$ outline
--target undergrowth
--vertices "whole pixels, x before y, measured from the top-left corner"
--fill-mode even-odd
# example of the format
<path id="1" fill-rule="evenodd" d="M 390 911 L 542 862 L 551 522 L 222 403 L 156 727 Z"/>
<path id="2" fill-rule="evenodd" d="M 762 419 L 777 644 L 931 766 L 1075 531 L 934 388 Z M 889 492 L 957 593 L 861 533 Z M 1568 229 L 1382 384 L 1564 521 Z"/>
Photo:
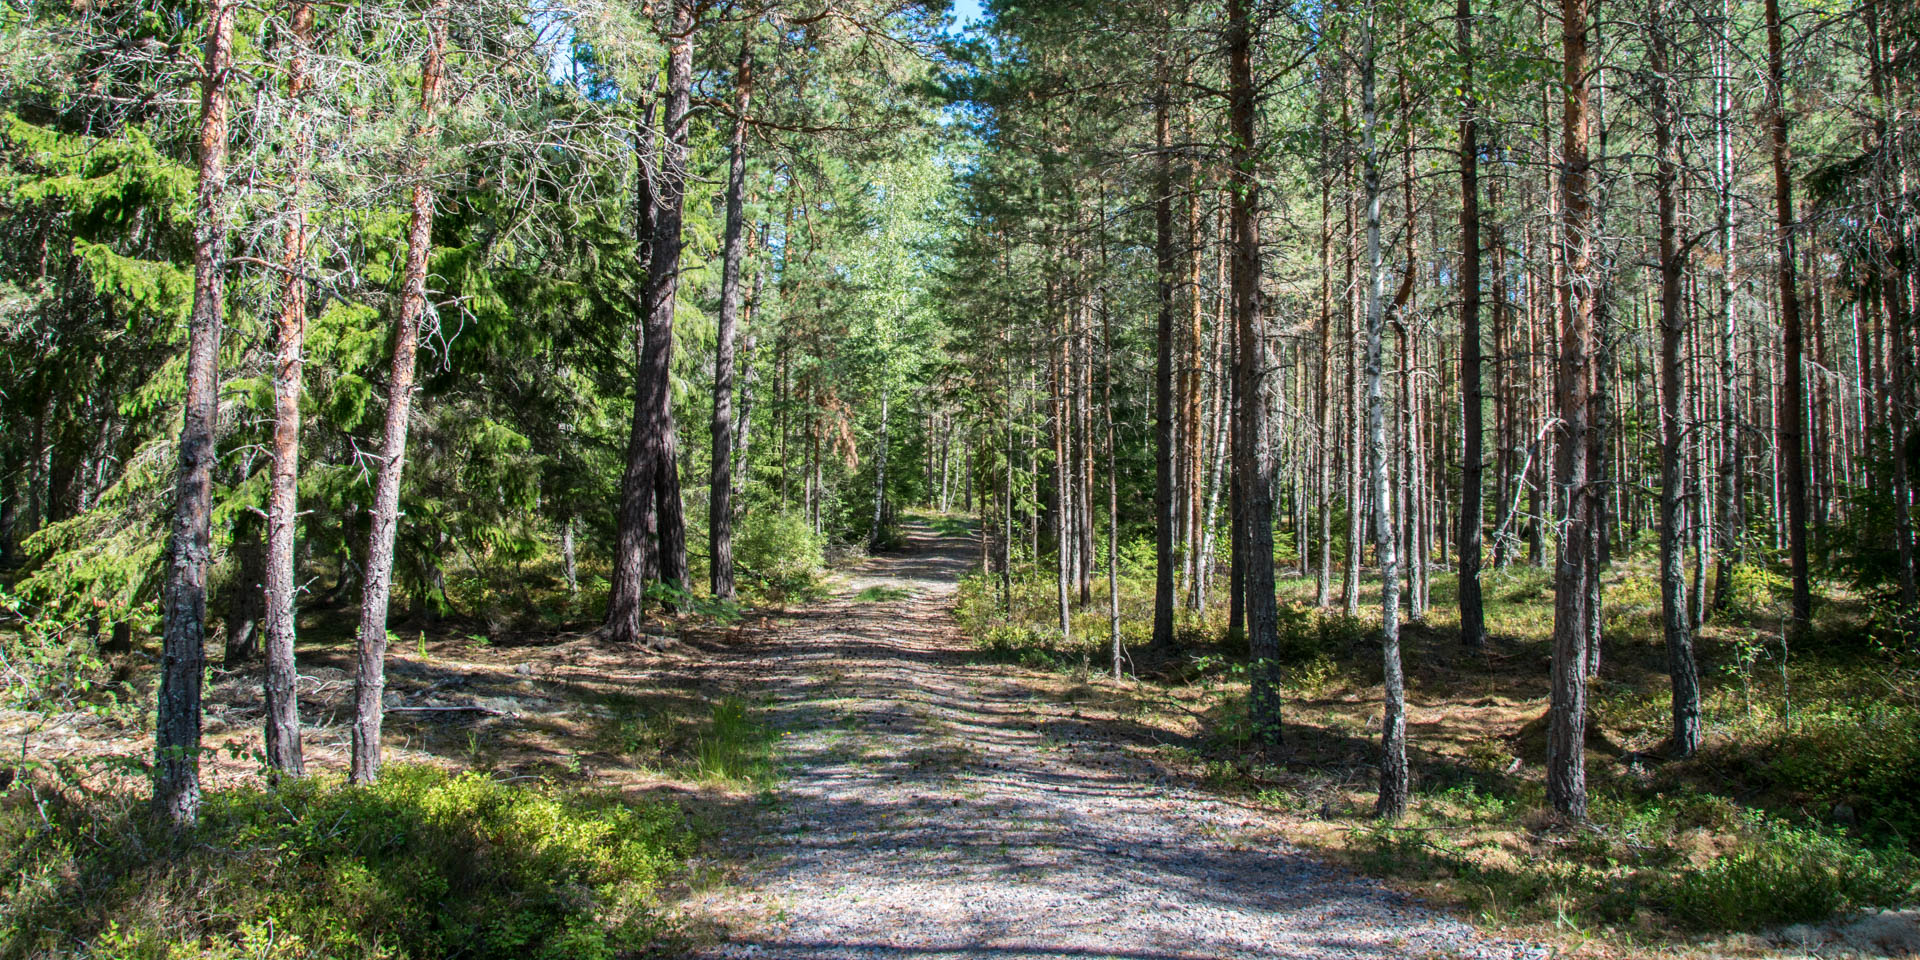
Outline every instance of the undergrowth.
<path id="1" fill-rule="evenodd" d="M 1452 577 L 1436 573 L 1429 616 L 1405 630 L 1408 683 L 1415 705 L 1410 754 L 1418 794 L 1411 817 L 1383 825 L 1369 817 L 1378 732 L 1377 600 L 1363 592 L 1360 617 L 1343 615 L 1337 567 L 1332 610 L 1314 608 L 1312 579 L 1281 579 L 1280 634 L 1287 749 L 1277 756 L 1252 747 L 1244 715 L 1246 643 L 1226 636 L 1218 603 L 1206 618 L 1180 613 L 1181 659 L 1158 665 L 1134 697 L 1180 704 L 1158 721 L 1185 727 L 1200 747 L 1164 748 L 1165 757 L 1214 789 L 1299 816 L 1301 839 L 1368 872 L 1401 880 L 1498 924 L 1536 923 L 1650 939 L 1761 929 L 1920 900 L 1920 651 L 1870 630 L 1871 609 L 1829 600 L 1815 640 L 1792 650 L 1778 639 L 1783 582 L 1771 569 L 1736 567 L 1727 605 L 1699 635 L 1706 744 L 1695 758 L 1664 758 L 1669 695 L 1659 634 L 1659 592 L 1647 561 L 1618 559 L 1607 584 L 1603 670 L 1591 689 L 1591 823 L 1571 829 L 1547 815 L 1541 763 L 1552 592 L 1548 572 L 1523 565 L 1486 572 L 1490 656 L 1466 656 L 1459 646 Z M 1074 669 L 1106 654 L 1105 576 L 1096 577 L 1093 603 L 1074 609 L 1071 640 L 1061 637 L 1055 574 L 1044 564 L 1017 567 L 1007 590 L 998 575 L 969 577 L 962 585 L 955 612 L 983 658 L 1043 668 Z M 1122 634 L 1135 651 L 1150 639 L 1153 570 L 1126 549 L 1121 555 Z"/>
<path id="2" fill-rule="evenodd" d="M 20 781 L 0 802 L 0 834 L 6 877 L 0 889 L 0 957 L 208 958 L 609 958 L 642 949 L 661 933 L 660 886 L 691 853 L 693 840 L 676 806 L 532 783 L 502 783 L 477 773 L 451 774 L 431 767 L 395 765 L 374 786 L 348 787 L 330 778 L 209 793 L 197 828 L 179 835 L 156 823 L 137 798 L 40 781 Z"/>
<path id="3" fill-rule="evenodd" d="M 648 711 L 632 698 L 614 697 L 610 698 L 597 736 L 600 744 L 643 768 L 678 779 L 740 787 L 764 789 L 771 786 L 778 776 L 774 747 L 779 734 L 743 701 L 729 696 L 714 703 L 705 719 L 670 712 Z"/>

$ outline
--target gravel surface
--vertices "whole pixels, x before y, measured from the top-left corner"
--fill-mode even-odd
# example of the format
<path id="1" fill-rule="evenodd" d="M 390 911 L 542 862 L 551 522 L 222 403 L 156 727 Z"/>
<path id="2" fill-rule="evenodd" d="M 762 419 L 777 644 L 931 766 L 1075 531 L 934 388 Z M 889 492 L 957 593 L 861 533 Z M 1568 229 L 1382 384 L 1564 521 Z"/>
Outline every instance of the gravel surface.
<path id="1" fill-rule="evenodd" d="M 1041 679 L 1007 666 L 970 663 L 948 613 L 955 580 L 978 554 L 975 545 L 912 525 L 906 550 L 874 559 L 836 584 L 838 599 L 803 612 L 758 658 L 756 680 L 773 700 L 788 770 L 772 820 L 779 825 L 743 882 L 701 907 L 732 928 L 725 941 L 698 954 L 715 958 L 1162 958 L 1545 957 L 1544 946 L 1485 938 L 1468 926 L 1286 844 L 1267 817 L 1165 781 L 1126 749 L 1143 735 L 1119 720 L 1082 720 L 1077 707 L 1045 696 Z M 902 598 L 861 604 L 851 598 L 876 586 Z"/>

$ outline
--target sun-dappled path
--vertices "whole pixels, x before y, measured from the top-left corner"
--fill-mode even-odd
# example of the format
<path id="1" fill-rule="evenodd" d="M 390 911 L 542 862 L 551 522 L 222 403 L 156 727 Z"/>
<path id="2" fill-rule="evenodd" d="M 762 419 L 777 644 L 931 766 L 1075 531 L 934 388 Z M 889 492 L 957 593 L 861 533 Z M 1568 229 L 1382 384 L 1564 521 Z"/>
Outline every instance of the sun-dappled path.
<path id="1" fill-rule="evenodd" d="M 1146 734 L 1122 721 L 1090 718 L 1044 676 L 971 658 L 949 615 L 955 583 L 977 552 L 971 541 L 912 522 L 904 549 L 871 560 L 837 580 L 835 599 L 801 612 L 754 649 L 751 669 L 781 730 L 785 769 L 762 848 L 743 881 L 695 906 L 730 932 L 703 957 L 924 958 L 1523 957 L 1545 954 L 1532 945 L 1481 938 L 1471 928 L 1290 847 L 1263 816 L 1165 781 L 1131 751 Z"/>

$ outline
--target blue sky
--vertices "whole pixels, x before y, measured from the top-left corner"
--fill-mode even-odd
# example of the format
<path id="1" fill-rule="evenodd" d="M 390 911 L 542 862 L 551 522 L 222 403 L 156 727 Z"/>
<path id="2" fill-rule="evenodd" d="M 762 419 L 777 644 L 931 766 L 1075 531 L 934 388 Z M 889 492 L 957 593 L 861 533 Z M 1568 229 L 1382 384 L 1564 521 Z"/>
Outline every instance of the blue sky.
<path id="1" fill-rule="evenodd" d="M 981 0 L 954 0 L 953 11 L 958 26 L 965 27 L 972 21 L 980 20 L 983 16 L 983 12 Z"/>

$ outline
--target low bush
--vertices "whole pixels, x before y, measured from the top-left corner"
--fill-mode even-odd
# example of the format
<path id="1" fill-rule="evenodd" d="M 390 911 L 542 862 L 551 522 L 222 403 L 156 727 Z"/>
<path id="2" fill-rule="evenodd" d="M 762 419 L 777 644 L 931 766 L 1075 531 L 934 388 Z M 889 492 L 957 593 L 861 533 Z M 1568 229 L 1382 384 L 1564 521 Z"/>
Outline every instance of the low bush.
<path id="1" fill-rule="evenodd" d="M 734 537 L 734 556 L 742 582 L 775 600 L 803 595 L 816 588 L 824 562 L 824 539 L 813 531 L 804 514 L 798 511 L 762 509 L 747 513 L 740 518 Z"/>
<path id="2" fill-rule="evenodd" d="M 1662 898 L 1667 911 L 1685 924 L 1702 929 L 1743 930 L 1803 921 L 1820 921 L 1844 910 L 1900 904 L 1920 893 L 1920 864 L 1902 852 L 1864 848 L 1841 834 L 1766 820 L 1758 823 L 1741 846 L 1700 868 L 1679 871 Z"/>
<path id="3" fill-rule="evenodd" d="M 179 835 L 155 823 L 137 798 L 22 780 L 0 803 L 0 845 L 8 878 L 0 888 L 0 957 L 163 958 L 167 957 L 606 958 L 643 948 L 659 935 L 659 887 L 691 851 L 692 838 L 675 806 L 534 785 L 500 783 L 480 774 L 396 764 L 374 786 L 352 787 L 321 778 L 273 788 L 242 788 L 208 793 L 199 826 Z"/>

